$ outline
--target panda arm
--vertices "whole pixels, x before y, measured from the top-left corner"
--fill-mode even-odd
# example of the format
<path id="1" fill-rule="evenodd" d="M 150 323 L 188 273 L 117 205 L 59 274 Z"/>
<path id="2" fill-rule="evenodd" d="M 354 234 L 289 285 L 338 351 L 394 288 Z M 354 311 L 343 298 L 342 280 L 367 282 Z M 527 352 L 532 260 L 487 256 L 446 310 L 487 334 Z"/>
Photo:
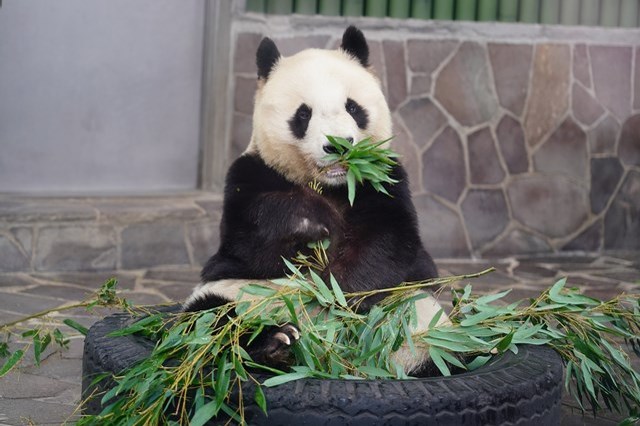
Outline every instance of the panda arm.
<path id="1" fill-rule="evenodd" d="M 310 237 L 316 239 L 326 237 L 333 225 L 332 220 L 336 215 L 329 203 L 309 188 L 293 184 L 268 166 L 257 155 L 248 155 L 238 159 L 231 168 L 227 177 L 227 186 L 225 192 L 225 211 L 228 217 L 236 220 L 236 224 L 242 224 L 252 229 L 253 235 L 269 240 L 275 240 Z"/>
<path id="2" fill-rule="evenodd" d="M 229 278 L 272 278 L 282 276 L 284 267 L 282 257 L 291 258 L 309 242 L 325 238 L 335 229 L 336 214 L 328 203 L 312 190 L 292 184 L 266 165 L 257 155 L 246 155 L 237 159 L 228 171 L 221 229 L 221 244 L 218 253 L 208 261 L 203 271 L 203 280 L 208 281 Z"/>

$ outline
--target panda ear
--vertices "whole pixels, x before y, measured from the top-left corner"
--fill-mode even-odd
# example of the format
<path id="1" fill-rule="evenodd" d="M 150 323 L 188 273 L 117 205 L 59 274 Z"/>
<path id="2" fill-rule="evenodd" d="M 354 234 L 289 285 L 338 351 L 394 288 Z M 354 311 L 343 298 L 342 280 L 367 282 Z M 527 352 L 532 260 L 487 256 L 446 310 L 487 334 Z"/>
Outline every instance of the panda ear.
<path id="1" fill-rule="evenodd" d="M 267 79 L 274 66 L 281 57 L 280 53 L 275 44 L 270 38 L 266 37 L 262 39 L 262 40 L 258 48 L 256 56 L 256 61 L 258 72 L 258 77 L 265 80 Z"/>
<path id="2" fill-rule="evenodd" d="M 341 47 L 342 50 L 356 58 L 364 67 L 368 67 L 369 49 L 363 33 L 359 29 L 354 26 L 349 26 L 345 31 L 343 35 Z"/>

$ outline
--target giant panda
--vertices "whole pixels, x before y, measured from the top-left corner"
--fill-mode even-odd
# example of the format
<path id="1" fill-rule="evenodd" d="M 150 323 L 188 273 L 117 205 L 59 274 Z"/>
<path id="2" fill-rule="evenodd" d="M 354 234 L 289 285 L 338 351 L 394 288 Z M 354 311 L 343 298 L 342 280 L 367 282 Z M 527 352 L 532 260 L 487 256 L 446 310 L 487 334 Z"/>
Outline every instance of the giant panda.
<path id="1" fill-rule="evenodd" d="M 345 167 L 328 163 L 325 157 L 334 151 L 325 135 L 339 136 L 353 142 L 369 137 L 378 142 L 392 137 L 391 114 L 381 89 L 381 84 L 369 65 L 369 49 L 362 31 L 352 26 L 344 32 L 340 48 L 336 50 L 308 49 L 284 58 L 271 38 L 264 38 L 258 47 L 256 60 L 258 81 L 253 118 L 253 132 L 247 149 L 230 167 L 226 179 L 218 252 L 208 260 L 202 271 L 202 282 L 184 303 L 186 312 L 211 308 L 235 299 L 242 285 L 283 277 L 285 273 L 283 258 L 291 258 L 307 248 L 307 243 L 329 238 L 329 266 L 325 274 L 334 274 L 344 293 L 392 287 L 404 282 L 424 280 L 438 276 L 436 266 L 421 241 L 406 172 L 399 163 L 391 173 L 399 183 L 385 187 L 391 196 L 376 192 L 369 184 L 359 185 L 353 207 L 348 203 Z M 287 324 L 267 331 L 247 350 L 256 361 L 284 368 L 289 360 L 289 348 L 300 335 L 295 325 Z M 417 303 L 419 320 L 415 332 L 423 331 L 441 307 L 431 295 Z M 394 355 L 407 372 L 415 374 L 425 365 L 426 353 L 410 353 L 405 348 Z M 322 184 L 323 190 L 321 195 L 307 184 L 314 180 Z M 359 307 L 365 310 L 378 300 L 372 298 Z M 439 321 L 447 321 L 445 314 Z"/>

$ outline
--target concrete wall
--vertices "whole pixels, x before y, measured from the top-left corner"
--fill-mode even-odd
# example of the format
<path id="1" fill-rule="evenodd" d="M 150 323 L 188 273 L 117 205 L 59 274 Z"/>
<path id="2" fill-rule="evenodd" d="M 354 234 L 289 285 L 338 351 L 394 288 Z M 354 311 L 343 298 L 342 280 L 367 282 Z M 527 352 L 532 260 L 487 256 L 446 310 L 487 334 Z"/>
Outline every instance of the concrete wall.
<path id="1" fill-rule="evenodd" d="M 204 0 L 108 0 L 22 1 L 8 0 L 0 10 L 0 192 L 66 192 L 83 193 L 110 192 L 123 193 L 149 191 L 194 189 L 197 185 L 202 67 Z"/>

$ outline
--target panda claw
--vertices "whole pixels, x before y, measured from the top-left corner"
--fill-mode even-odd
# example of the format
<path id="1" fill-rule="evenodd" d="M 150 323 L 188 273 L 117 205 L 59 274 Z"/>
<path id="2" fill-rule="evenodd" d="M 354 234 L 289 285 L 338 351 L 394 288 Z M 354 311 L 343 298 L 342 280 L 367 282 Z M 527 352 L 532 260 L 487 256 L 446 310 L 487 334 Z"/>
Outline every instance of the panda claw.
<path id="1" fill-rule="evenodd" d="M 291 341 L 289 337 L 287 334 L 280 332 L 279 332 L 274 335 L 274 338 L 280 341 L 284 344 L 288 346 L 291 346 Z"/>
<path id="2" fill-rule="evenodd" d="M 294 326 L 290 324 L 285 324 L 281 329 L 281 331 L 286 332 L 295 340 L 293 341 L 298 341 L 300 338 L 300 333 L 298 329 Z"/>

